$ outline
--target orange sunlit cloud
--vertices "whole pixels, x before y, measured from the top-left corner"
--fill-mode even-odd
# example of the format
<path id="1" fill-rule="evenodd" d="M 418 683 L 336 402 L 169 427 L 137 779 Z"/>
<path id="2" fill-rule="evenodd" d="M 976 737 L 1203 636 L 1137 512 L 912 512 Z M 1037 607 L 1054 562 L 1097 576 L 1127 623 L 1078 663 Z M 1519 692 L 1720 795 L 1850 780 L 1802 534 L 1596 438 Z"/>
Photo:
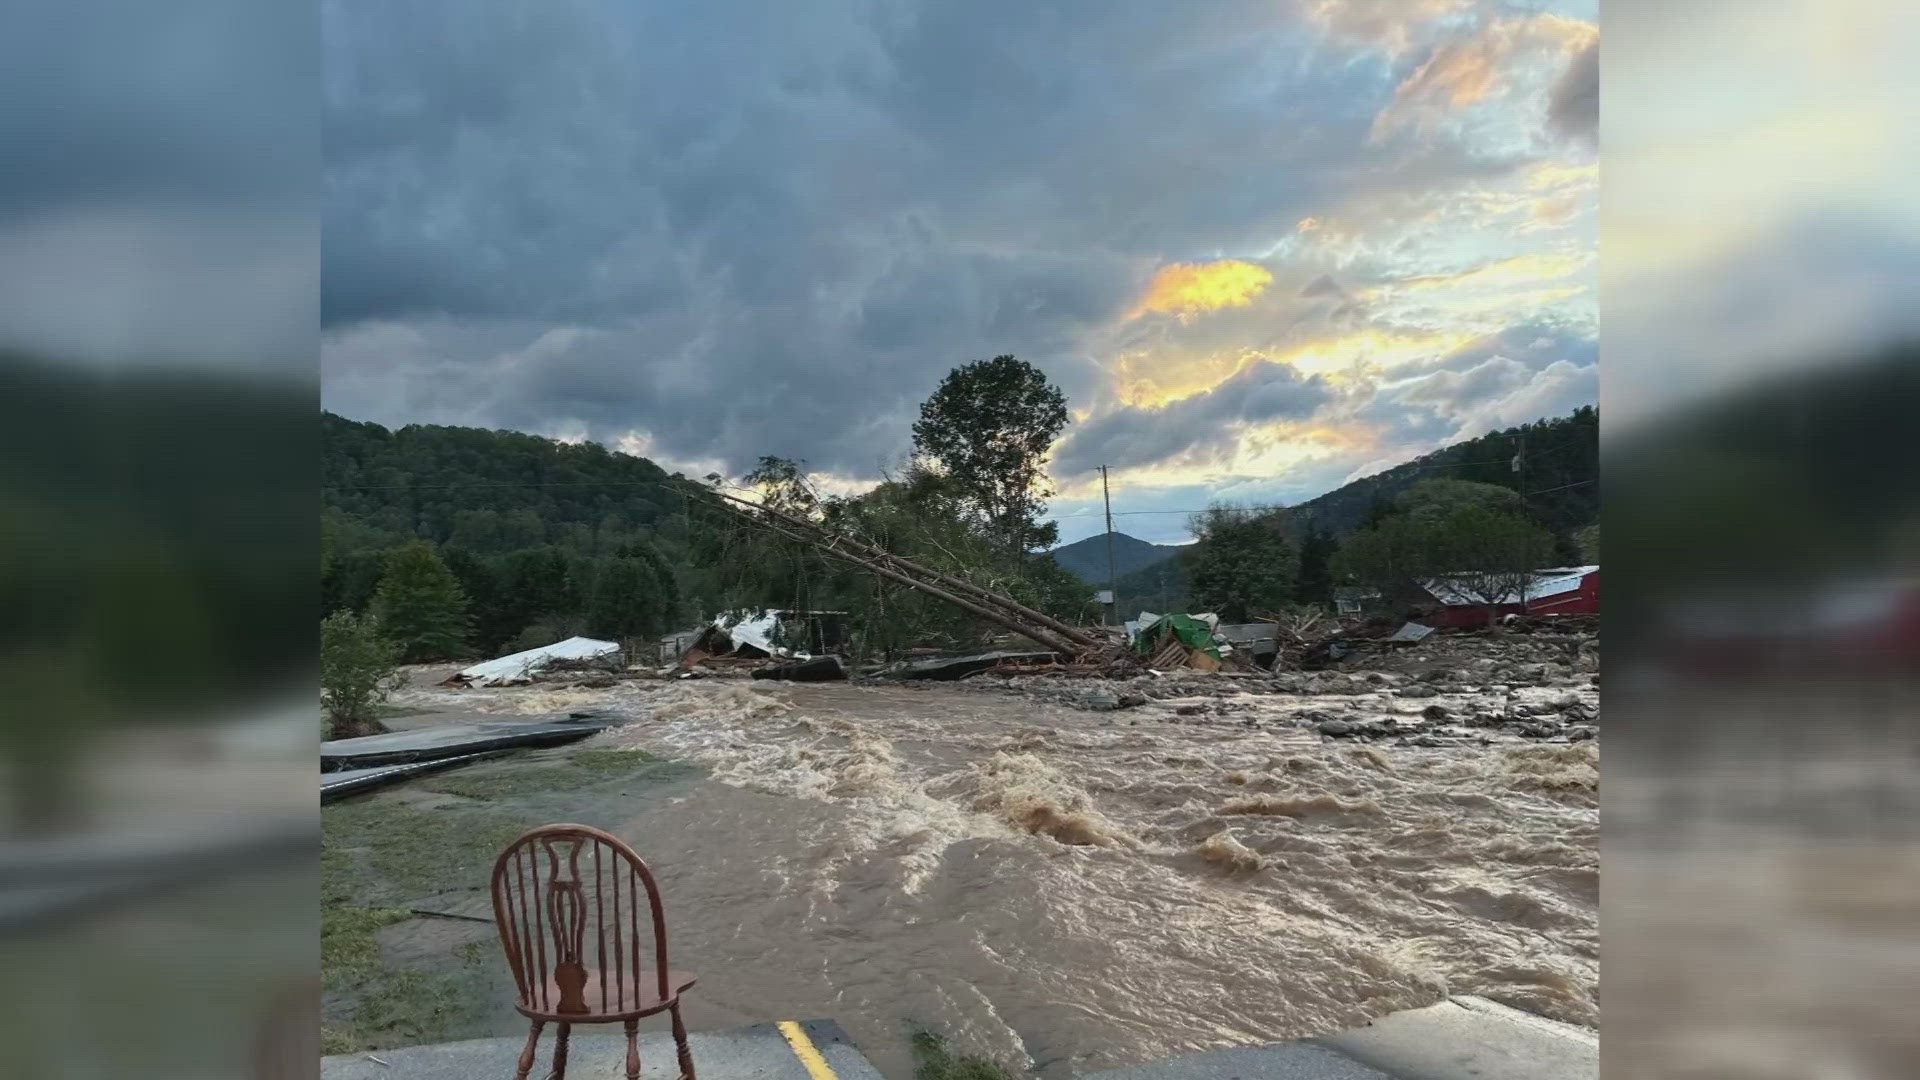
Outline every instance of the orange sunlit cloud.
<path id="1" fill-rule="evenodd" d="M 1596 24 L 1547 13 L 1493 20 L 1474 33 L 1436 48 L 1397 88 L 1391 102 L 1377 115 L 1369 138 L 1377 141 L 1403 125 L 1423 128 L 1444 115 L 1483 102 L 1512 83 L 1514 69 L 1541 55 L 1567 57 L 1577 53 L 1599 38 Z"/>
<path id="2" fill-rule="evenodd" d="M 1128 315 L 1129 320 L 1151 312 L 1171 314 L 1185 320 L 1195 315 L 1227 308 L 1246 306 L 1263 293 L 1273 281 L 1272 273 L 1257 263 L 1228 259 L 1205 263 L 1175 263 L 1164 267 L 1156 273 L 1138 304 Z"/>

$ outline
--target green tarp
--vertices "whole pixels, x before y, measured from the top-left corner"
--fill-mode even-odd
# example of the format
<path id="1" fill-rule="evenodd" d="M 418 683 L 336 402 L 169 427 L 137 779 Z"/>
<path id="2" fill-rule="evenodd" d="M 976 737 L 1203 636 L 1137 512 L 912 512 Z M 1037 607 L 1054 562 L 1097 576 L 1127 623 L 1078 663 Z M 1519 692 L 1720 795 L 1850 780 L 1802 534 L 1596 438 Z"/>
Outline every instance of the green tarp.
<path id="1" fill-rule="evenodd" d="M 1163 616 L 1139 630 L 1132 643 L 1135 652 L 1142 656 L 1150 657 L 1164 647 L 1167 634 L 1171 633 L 1190 648 L 1202 650 L 1217 660 L 1223 657 L 1215 640 L 1213 628 L 1209 624 L 1187 615 L 1175 614 Z"/>

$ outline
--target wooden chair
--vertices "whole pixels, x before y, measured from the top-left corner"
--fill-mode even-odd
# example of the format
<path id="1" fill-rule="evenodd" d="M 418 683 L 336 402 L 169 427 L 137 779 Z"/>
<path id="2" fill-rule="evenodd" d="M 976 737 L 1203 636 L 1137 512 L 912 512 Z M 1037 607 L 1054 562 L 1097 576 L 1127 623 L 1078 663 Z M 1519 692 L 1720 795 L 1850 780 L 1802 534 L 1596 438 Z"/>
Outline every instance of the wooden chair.
<path id="1" fill-rule="evenodd" d="M 495 861 L 491 889 L 497 929 L 518 989 L 517 1009 L 532 1022 L 515 1080 L 526 1080 L 532 1067 L 540 1033 L 548 1021 L 557 1024 L 551 1078 L 564 1078 L 571 1026 L 580 1023 L 623 1023 L 627 1037 L 626 1077 L 635 1080 L 641 1075 L 636 1031 L 641 1018 L 669 1010 L 682 1080 L 694 1080 L 695 1072 L 680 1011 L 680 995 L 695 984 L 694 975 L 669 969 L 663 909 L 657 885 L 647 865 L 628 844 L 601 830 L 574 824 L 553 824 L 534 829 L 511 843 Z M 651 922 L 651 957 L 643 947 L 644 919 Z"/>

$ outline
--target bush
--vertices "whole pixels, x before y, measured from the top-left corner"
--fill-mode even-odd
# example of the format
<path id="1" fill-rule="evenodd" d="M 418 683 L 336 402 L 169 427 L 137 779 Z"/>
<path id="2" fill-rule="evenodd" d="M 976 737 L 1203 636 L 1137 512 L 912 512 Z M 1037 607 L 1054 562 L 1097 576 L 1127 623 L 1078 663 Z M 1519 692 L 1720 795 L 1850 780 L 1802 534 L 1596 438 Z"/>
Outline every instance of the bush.
<path id="1" fill-rule="evenodd" d="M 321 672 L 322 700 L 328 738 L 345 738 L 385 731 L 375 716 L 375 709 L 399 682 L 395 668 L 396 646 L 383 635 L 377 618 L 342 610 L 322 621 L 321 629 Z"/>

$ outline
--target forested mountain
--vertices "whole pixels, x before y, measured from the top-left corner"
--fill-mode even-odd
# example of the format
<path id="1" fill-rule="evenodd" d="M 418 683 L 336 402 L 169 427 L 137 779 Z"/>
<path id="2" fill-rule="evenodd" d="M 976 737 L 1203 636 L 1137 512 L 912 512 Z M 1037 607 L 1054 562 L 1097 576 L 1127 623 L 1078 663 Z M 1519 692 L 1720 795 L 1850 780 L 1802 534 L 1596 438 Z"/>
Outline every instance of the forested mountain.
<path id="1" fill-rule="evenodd" d="M 1537 421 L 1455 444 L 1396 467 L 1351 483 L 1294 507 L 1293 519 L 1300 528 L 1315 527 L 1340 537 L 1363 524 L 1417 481 L 1438 477 L 1497 485 L 1521 491 L 1529 511 L 1540 523 L 1557 534 L 1567 534 L 1599 518 L 1599 450 L 1597 409 L 1587 405 L 1564 417 Z"/>
<path id="2" fill-rule="evenodd" d="M 1229 560 L 1220 545 L 1203 537 L 1171 558 L 1123 575 L 1117 586 L 1122 612 L 1183 610 L 1210 606 L 1206 597 L 1194 596 L 1193 572 L 1213 560 L 1244 566 L 1251 562 L 1292 561 L 1297 570 L 1286 590 L 1290 602 L 1326 603 L 1333 583 L 1326 564 L 1341 538 L 1391 512 L 1397 499 L 1419 481 L 1442 478 L 1494 485 L 1520 492 L 1527 516 L 1552 533 L 1557 543 L 1556 561 L 1574 563 L 1581 558 L 1573 533 L 1599 520 L 1599 451 L 1597 410 L 1589 405 L 1563 417 L 1538 421 L 1461 442 L 1337 489 L 1272 515 L 1277 545 L 1264 556 L 1235 553 Z"/>
<path id="3" fill-rule="evenodd" d="M 1104 587 L 1108 579 L 1108 561 L 1107 534 L 1104 533 L 1053 549 L 1049 554 L 1059 566 L 1095 587 Z M 1170 558 L 1183 550 L 1184 545 L 1157 545 L 1115 531 L 1112 535 L 1112 560 L 1117 573 L 1122 577 Z"/>
<path id="4" fill-rule="evenodd" d="M 433 543 L 468 595 L 475 650 L 489 654 L 513 644 L 531 630 L 533 638 L 585 631 L 597 584 L 624 581 L 637 594 L 634 633 L 661 633 L 705 608 L 718 587 L 710 570 L 692 555 L 700 534 L 724 514 L 700 484 L 667 473 L 650 461 L 589 443 L 568 444 L 523 433 L 413 424 L 394 431 L 323 412 L 322 610 L 363 609 L 372 597 L 390 553 L 414 537 Z"/>

